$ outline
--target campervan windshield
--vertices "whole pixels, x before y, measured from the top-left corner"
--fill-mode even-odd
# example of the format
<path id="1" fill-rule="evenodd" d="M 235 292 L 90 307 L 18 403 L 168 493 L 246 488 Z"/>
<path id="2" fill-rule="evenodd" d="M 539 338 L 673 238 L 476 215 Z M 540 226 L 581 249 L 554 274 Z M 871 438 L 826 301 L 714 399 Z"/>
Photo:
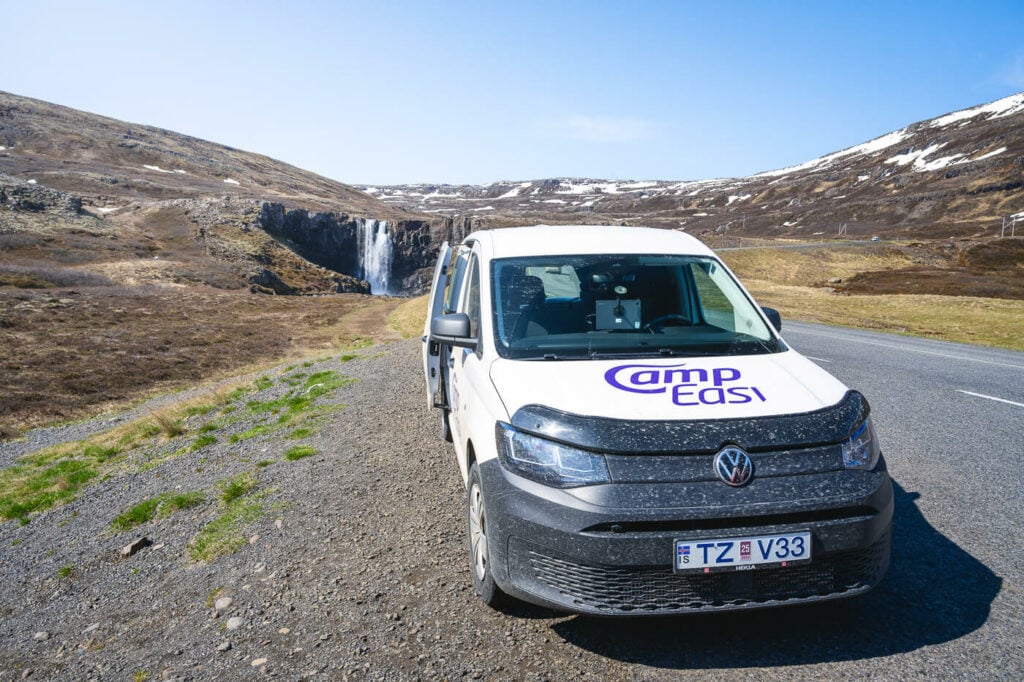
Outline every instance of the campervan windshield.
<path id="1" fill-rule="evenodd" d="M 499 354 L 506 358 L 567 359 L 619 357 L 738 355 L 780 352 L 786 348 L 765 322 L 763 316 L 724 266 L 713 258 L 699 256 L 590 254 L 495 259 L 491 269 L 495 342 Z"/>

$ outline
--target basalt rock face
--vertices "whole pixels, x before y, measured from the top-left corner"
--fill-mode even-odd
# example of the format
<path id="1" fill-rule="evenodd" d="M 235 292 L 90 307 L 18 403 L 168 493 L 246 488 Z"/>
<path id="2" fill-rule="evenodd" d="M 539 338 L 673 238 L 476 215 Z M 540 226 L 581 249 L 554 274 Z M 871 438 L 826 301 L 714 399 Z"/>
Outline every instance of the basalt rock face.
<path id="1" fill-rule="evenodd" d="M 310 212 L 304 209 L 287 210 L 281 203 L 264 203 L 258 215 L 257 225 L 272 236 L 285 241 L 301 256 L 311 262 L 334 271 L 358 277 L 360 273 L 359 255 L 357 244 L 357 222 L 345 214 Z"/>
<path id="2" fill-rule="evenodd" d="M 446 241 L 453 245 L 459 243 L 476 228 L 472 218 L 457 216 L 441 218 L 436 221 L 410 220 L 397 221 L 393 233 L 393 250 L 392 281 L 400 283 L 401 294 L 415 295 L 429 291 L 434 268 L 441 245 Z"/>
<path id="3" fill-rule="evenodd" d="M 367 219 L 342 213 L 312 212 L 299 208 L 289 210 L 280 203 L 264 203 L 261 208 L 256 222 L 257 226 L 287 245 L 308 261 L 332 270 L 355 277 L 364 277 L 364 265 L 361 261 L 362 248 L 360 234 Z M 453 243 L 462 240 L 472 229 L 471 221 L 462 217 L 440 219 L 436 221 L 416 220 L 389 221 L 387 227 L 392 243 L 391 270 L 390 275 L 391 293 L 413 295 L 426 291 L 430 285 L 430 279 L 440 246 L 446 240 Z"/>

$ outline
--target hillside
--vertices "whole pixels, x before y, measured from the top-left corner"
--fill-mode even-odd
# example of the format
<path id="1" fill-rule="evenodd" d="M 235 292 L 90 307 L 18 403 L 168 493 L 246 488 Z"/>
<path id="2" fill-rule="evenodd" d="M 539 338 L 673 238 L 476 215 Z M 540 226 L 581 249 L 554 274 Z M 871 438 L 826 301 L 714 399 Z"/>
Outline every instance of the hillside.
<path id="1" fill-rule="evenodd" d="M 392 206 L 447 215 L 470 216 L 479 224 L 493 226 L 538 223 L 620 223 L 682 229 L 700 236 L 713 233 L 755 237 L 819 238 L 838 235 L 842 226 L 849 237 L 879 236 L 923 239 L 953 237 L 973 238 L 999 236 L 1004 218 L 1015 215 L 1024 220 L 1024 92 L 1000 100 L 913 124 L 848 149 L 837 151 L 789 168 L 764 172 L 750 177 L 687 181 L 623 181 L 571 178 L 498 182 L 483 186 L 457 185 L 363 186 L 364 190 Z"/>
<path id="2" fill-rule="evenodd" d="M 37 180 L 39 184 L 83 197 L 87 209 L 112 209 L 133 201 L 193 198 L 206 195 L 275 201 L 316 210 L 330 210 L 382 218 L 396 217 L 400 212 L 349 186 L 255 153 L 247 152 L 154 127 L 133 124 L 37 100 L 0 92 L 0 171 L 17 178 Z"/>
<path id="3" fill-rule="evenodd" d="M 230 289 L 248 288 L 268 293 L 370 292 L 361 253 L 368 232 L 386 221 L 394 252 L 392 266 L 399 281 L 424 267 L 419 253 L 405 247 L 404 233 L 447 229 L 452 222 L 391 206 L 349 186 L 270 158 L 154 127 L 132 124 L 0 91 L 0 210 L 0 249 L 4 254 L 0 284 L 51 286 L 98 275 L 114 283 L 132 286 L 142 283 L 203 284 Z M 332 238 L 312 245 L 305 238 L 318 229 L 332 231 Z M 397 281 L 390 288 L 397 292 L 406 286 Z"/>

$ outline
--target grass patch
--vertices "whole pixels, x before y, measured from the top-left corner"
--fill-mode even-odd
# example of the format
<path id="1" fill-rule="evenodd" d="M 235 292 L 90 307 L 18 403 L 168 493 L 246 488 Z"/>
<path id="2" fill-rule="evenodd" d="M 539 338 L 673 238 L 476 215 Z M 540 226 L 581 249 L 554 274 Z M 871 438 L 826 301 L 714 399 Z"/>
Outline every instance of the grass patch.
<path id="1" fill-rule="evenodd" d="M 162 518 L 181 510 L 187 509 L 200 505 L 205 499 L 205 495 L 200 491 L 178 494 L 166 493 L 142 501 L 118 516 L 111 523 L 111 528 L 118 532 L 122 532 L 152 520 L 158 517 Z"/>
<path id="2" fill-rule="evenodd" d="M 196 405 L 188 407 L 184 410 L 184 414 L 186 417 L 201 416 L 209 413 L 217 409 L 218 405 L 212 403 L 206 404 Z"/>
<path id="3" fill-rule="evenodd" d="M 293 446 L 286 451 L 284 456 L 286 460 L 293 461 L 314 455 L 318 452 L 314 447 L 306 445 L 301 445 L 299 446 Z"/>
<path id="4" fill-rule="evenodd" d="M 158 433 L 162 433 L 168 438 L 173 438 L 182 435 L 185 431 L 181 417 L 169 411 L 154 412 L 151 419 L 158 429 Z"/>
<path id="5" fill-rule="evenodd" d="M 296 440 L 303 439 L 313 435 L 314 429 L 307 427 L 299 427 L 287 434 L 286 438 Z"/>
<path id="6" fill-rule="evenodd" d="M 265 390 L 271 388 L 274 384 L 273 380 L 266 376 L 261 376 L 254 384 L 255 390 L 260 391 Z"/>
<path id="7" fill-rule="evenodd" d="M 337 389 L 354 383 L 354 378 L 343 376 L 332 370 L 328 370 L 312 374 L 282 397 L 274 400 L 264 401 L 250 401 L 245 405 L 251 413 L 259 413 L 268 412 L 274 414 L 280 414 L 284 412 L 292 414 L 305 410 L 318 398 Z"/>
<path id="8" fill-rule="evenodd" d="M 17 518 L 27 524 L 29 514 L 45 510 L 57 504 L 69 501 L 90 481 L 98 475 L 98 461 L 83 455 L 77 458 L 64 459 L 55 463 L 36 466 L 29 464 L 18 464 L 0 472 L 0 518 L 7 520 Z"/>
<path id="9" fill-rule="evenodd" d="M 273 433 L 290 425 L 294 425 L 300 430 L 299 423 L 320 417 L 343 408 L 344 406 L 333 405 L 316 407 L 312 404 L 319 398 L 340 388 L 354 383 L 355 379 L 341 375 L 336 371 L 328 370 L 305 376 L 295 375 L 284 380 L 293 387 L 285 395 L 277 399 L 262 401 L 253 400 L 246 403 L 246 409 L 253 415 L 263 415 L 262 421 L 245 431 L 231 435 L 229 439 L 231 443 L 237 443 L 248 439 Z M 276 420 L 269 419 L 276 416 Z"/>
<path id="10" fill-rule="evenodd" d="M 188 550 L 189 556 L 196 561 L 210 561 L 220 556 L 232 553 L 245 545 L 247 541 L 243 531 L 245 526 L 258 520 L 264 511 L 260 500 L 252 498 L 240 498 L 229 503 L 223 513 L 207 524 L 190 540 Z"/>
<path id="11" fill-rule="evenodd" d="M 257 462 L 255 466 L 259 468 L 264 468 L 270 466 L 275 463 L 271 460 L 262 460 L 258 462 Z"/>
<path id="12" fill-rule="evenodd" d="M 282 380 L 282 382 L 289 386 L 294 387 L 300 385 L 303 381 L 309 374 L 303 372 L 299 372 L 288 376 L 285 376 Z"/>
<path id="13" fill-rule="evenodd" d="M 58 578 L 63 579 L 69 578 L 73 575 L 75 568 L 73 564 L 66 564 L 58 569 L 56 574 Z"/>
<path id="14" fill-rule="evenodd" d="M 244 473 L 231 478 L 218 482 L 217 486 L 220 491 L 219 496 L 220 500 L 226 505 L 230 505 L 231 503 L 254 489 L 258 483 L 256 477 L 250 473 Z"/>
<path id="15" fill-rule="evenodd" d="M 210 434 L 204 434 L 195 439 L 189 448 L 190 451 L 194 451 L 215 443 L 217 442 L 217 438 Z"/>

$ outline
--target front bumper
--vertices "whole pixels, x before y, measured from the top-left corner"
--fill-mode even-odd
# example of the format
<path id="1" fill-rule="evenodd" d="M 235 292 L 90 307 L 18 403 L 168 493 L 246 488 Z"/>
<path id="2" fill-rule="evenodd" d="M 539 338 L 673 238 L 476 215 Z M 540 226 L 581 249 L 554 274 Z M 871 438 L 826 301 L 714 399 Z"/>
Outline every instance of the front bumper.
<path id="1" fill-rule="evenodd" d="M 881 581 L 889 562 L 894 492 L 883 459 L 874 471 L 837 471 L 806 476 L 756 480 L 748 487 L 734 490 L 718 482 L 615 484 L 566 491 L 549 488 L 509 473 L 494 459 L 479 466 L 487 508 L 490 561 L 495 582 L 506 592 L 525 601 L 567 611 L 599 615 L 650 615 L 760 607 L 816 601 L 865 593 Z M 697 540 L 783 533 L 808 529 L 812 535 L 812 562 L 796 566 L 710 574 L 675 574 L 672 567 L 674 544 L 679 539 Z"/>

